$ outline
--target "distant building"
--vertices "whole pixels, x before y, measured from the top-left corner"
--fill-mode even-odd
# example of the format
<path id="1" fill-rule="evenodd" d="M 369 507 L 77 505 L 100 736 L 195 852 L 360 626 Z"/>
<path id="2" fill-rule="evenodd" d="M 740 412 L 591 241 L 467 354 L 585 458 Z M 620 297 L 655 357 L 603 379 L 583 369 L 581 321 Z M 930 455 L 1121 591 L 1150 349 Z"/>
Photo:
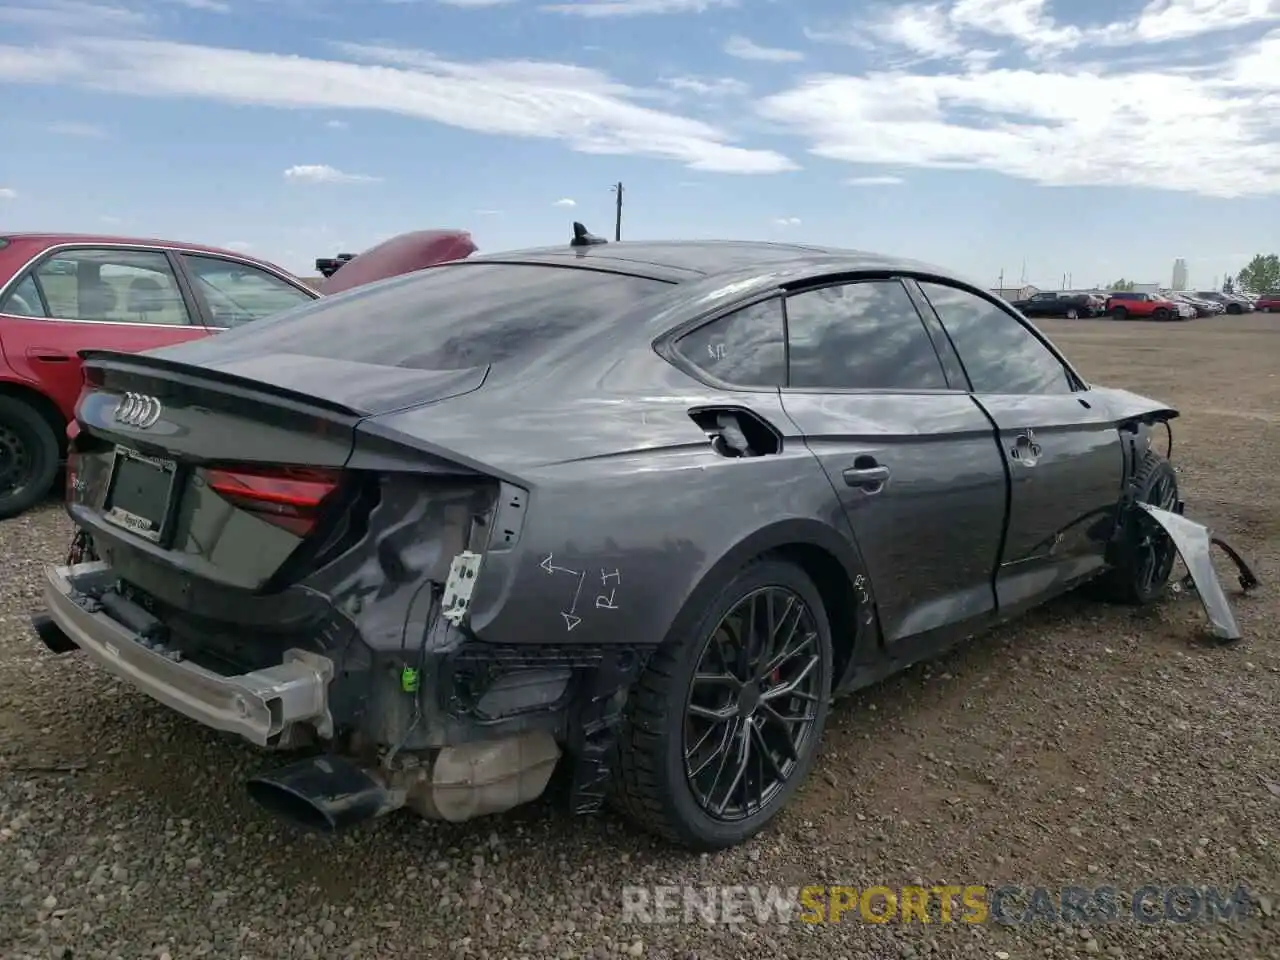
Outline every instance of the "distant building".
<path id="1" fill-rule="evenodd" d="M 1025 285 L 1017 288 L 993 288 L 989 291 L 995 295 L 1007 301 L 1014 301 L 1027 299 L 1036 293 L 1040 292 L 1038 288 L 1032 285 Z"/>
<path id="2" fill-rule="evenodd" d="M 1132 286 L 1132 292 L 1158 294 L 1162 292 L 1162 285 L 1158 283 L 1134 283 Z"/>
<path id="3" fill-rule="evenodd" d="M 1185 259 L 1179 258 L 1174 261 L 1172 273 L 1172 281 L 1171 288 L 1175 291 L 1185 291 L 1188 287 L 1188 273 Z"/>

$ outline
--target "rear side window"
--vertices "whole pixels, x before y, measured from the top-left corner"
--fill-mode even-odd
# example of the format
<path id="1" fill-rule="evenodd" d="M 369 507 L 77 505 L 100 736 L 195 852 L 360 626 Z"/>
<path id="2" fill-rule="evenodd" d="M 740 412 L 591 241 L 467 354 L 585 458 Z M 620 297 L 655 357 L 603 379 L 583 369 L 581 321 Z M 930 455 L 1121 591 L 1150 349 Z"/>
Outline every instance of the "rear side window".
<path id="1" fill-rule="evenodd" d="M 686 361 L 717 380 L 739 387 L 757 386 L 776 387 L 786 383 L 786 354 L 781 299 L 775 298 L 743 308 L 702 326 L 681 338 L 675 348 Z"/>
<path id="2" fill-rule="evenodd" d="M 948 386 L 943 369 L 921 318 L 903 285 L 897 279 L 844 284 L 795 294 L 786 301 L 789 354 L 789 387 L 831 390 L 864 389 L 946 390 Z"/>
<path id="3" fill-rule="evenodd" d="M 661 281 L 578 268 L 490 263 L 460 263 L 436 267 L 350 290 L 234 329 L 215 338 L 239 352 L 252 350 L 426 370 L 466 369 L 535 355 L 558 338 L 620 313 L 647 298 L 673 288 Z"/>

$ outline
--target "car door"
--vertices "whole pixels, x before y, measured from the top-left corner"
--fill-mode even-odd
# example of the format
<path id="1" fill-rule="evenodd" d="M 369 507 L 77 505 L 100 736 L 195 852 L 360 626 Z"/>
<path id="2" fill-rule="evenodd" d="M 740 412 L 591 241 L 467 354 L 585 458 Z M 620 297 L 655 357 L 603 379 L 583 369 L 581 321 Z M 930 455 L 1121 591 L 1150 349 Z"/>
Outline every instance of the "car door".
<path id="1" fill-rule="evenodd" d="M 1071 585 L 1100 568 L 1123 481 L 1124 464 L 1121 437 L 1104 405 L 1093 402 L 1087 389 L 1040 335 L 1023 320 L 974 289 L 921 278 L 919 288 L 936 313 L 963 363 L 976 399 L 995 424 L 1010 478 L 1009 520 L 996 581 L 997 598 L 1002 611 L 1036 602 Z"/>
<path id="2" fill-rule="evenodd" d="M 255 321 L 313 301 L 320 296 L 317 292 L 301 284 L 247 262 L 205 253 L 184 252 L 178 255 L 209 329 L 220 330 Z"/>
<path id="3" fill-rule="evenodd" d="M 991 578 L 997 565 L 1006 506 L 1006 469 L 989 420 L 968 395 L 962 372 L 941 335 L 937 346 L 904 285 L 895 278 L 832 284 L 793 292 L 787 296 L 788 378 L 782 393 L 784 409 L 799 428 L 838 494 L 872 581 L 882 632 L 888 645 L 980 620 L 994 610 Z"/>
<path id="4" fill-rule="evenodd" d="M 83 380 L 78 352 L 89 348 L 138 352 L 208 335 L 186 298 L 167 250 L 155 248 L 105 245 L 60 247 L 48 252 L 16 279 L 0 308 L 5 317 L 4 352 L 10 366 L 22 377 L 39 386 L 67 416 L 73 411 Z M 17 316 L 20 296 L 26 316 Z"/>

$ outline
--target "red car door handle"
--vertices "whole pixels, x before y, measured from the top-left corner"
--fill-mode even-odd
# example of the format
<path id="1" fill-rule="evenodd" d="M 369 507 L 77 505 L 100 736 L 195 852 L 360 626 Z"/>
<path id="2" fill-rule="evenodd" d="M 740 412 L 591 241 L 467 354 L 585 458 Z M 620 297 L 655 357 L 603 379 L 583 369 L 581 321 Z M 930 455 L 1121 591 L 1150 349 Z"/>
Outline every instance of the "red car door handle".
<path id="1" fill-rule="evenodd" d="M 35 347 L 27 351 L 28 357 L 41 362 L 60 363 L 70 362 L 72 357 L 64 352 L 52 349 Z"/>

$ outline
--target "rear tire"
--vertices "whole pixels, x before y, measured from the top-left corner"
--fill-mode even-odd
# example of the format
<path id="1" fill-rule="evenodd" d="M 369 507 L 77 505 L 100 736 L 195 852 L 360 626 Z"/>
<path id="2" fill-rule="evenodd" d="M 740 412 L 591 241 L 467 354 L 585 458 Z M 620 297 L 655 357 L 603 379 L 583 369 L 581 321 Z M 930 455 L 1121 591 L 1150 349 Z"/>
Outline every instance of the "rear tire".
<path id="1" fill-rule="evenodd" d="M 800 567 L 782 560 L 759 560 L 742 569 L 721 589 L 689 632 L 671 638 L 655 653 L 630 693 L 619 733 L 612 795 L 614 805 L 642 828 L 670 842 L 695 850 L 712 851 L 740 844 L 766 827 L 789 801 L 812 768 L 827 715 L 832 671 L 832 643 L 828 619 L 818 590 Z M 767 641 L 754 668 L 745 671 L 736 655 L 744 624 L 733 619 L 753 598 L 756 635 Z M 795 649 L 804 644 L 777 669 L 760 672 L 765 662 L 776 662 L 780 649 Z M 793 682 L 798 694 L 756 701 Z M 746 744 L 751 767 L 737 767 Z M 715 802 L 718 796 L 735 807 L 730 812 Z M 745 684 L 729 678 L 734 674 L 750 678 Z M 723 714 L 723 718 L 707 718 L 706 712 Z M 783 724 L 782 717 L 804 718 Z"/>
<path id="2" fill-rule="evenodd" d="M 1239 315 L 1243 313 L 1243 309 L 1240 304 L 1232 303 L 1227 306 L 1226 313 L 1232 315 Z"/>
<path id="3" fill-rule="evenodd" d="M 7 519 L 23 513 L 49 494 L 58 472 L 60 456 L 58 439 L 52 427 L 42 415 L 26 403 L 12 397 L 0 396 L 0 519 Z"/>
<path id="4" fill-rule="evenodd" d="M 1117 545 L 1113 566 L 1099 582 L 1103 598 L 1113 602 L 1135 605 L 1146 605 L 1156 601 L 1163 595 L 1177 558 L 1177 550 L 1168 534 L 1144 511 L 1134 506 L 1125 519 L 1120 541 Z M 1178 497 L 1177 475 L 1169 461 L 1155 451 L 1147 451 L 1130 488 L 1137 501 L 1168 510 L 1175 508 Z"/>
<path id="5" fill-rule="evenodd" d="M 1169 311 L 1163 308 L 1159 308 L 1153 312 L 1153 319 L 1158 322 L 1166 322 L 1171 319 L 1171 315 Z"/>
<path id="6" fill-rule="evenodd" d="M 1113 307 L 1110 313 L 1112 319 L 1119 321 L 1123 321 L 1128 319 L 1129 315 L 1127 308 L 1119 306 Z"/>

